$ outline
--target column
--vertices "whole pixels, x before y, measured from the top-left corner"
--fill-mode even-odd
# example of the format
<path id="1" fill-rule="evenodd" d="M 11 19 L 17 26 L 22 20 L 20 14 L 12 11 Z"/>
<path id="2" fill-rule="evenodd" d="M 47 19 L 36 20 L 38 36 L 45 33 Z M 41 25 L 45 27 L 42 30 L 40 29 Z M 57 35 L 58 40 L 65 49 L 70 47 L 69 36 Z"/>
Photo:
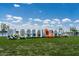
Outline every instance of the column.
<path id="1" fill-rule="evenodd" d="M 38 30 L 37 29 L 35 30 L 36 34 L 35 32 L 36 36 L 37 37 L 38 37 L 37 32 Z"/>
<path id="2" fill-rule="evenodd" d="M 31 33 L 30 31 L 30 35 L 32 38 L 32 29 L 30 29 Z"/>
<path id="3" fill-rule="evenodd" d="M 44 36 L 43 35 L 42 30 L 40 30 L 40 37 Z"/>

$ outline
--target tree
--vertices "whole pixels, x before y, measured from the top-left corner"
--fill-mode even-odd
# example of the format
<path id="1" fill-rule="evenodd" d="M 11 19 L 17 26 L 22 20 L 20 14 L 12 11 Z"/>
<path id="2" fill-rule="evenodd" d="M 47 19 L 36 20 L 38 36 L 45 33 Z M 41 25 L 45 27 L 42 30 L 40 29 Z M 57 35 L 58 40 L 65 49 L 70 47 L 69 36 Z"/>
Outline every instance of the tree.
<path id="1" fill-rule="evenodd" d="M 73 33 L 73 36 L 77 36 L 78 34 L 78 29 L 77 31 L 76 27 L 70 27 L 70 32 Z"/>
<path id="2" fill-rule="evenodd" d="M 2 36 L 7 33 L 8 29 L 9 31 L 9 26 L 3 23 L 1 25 L 1 30 Z"/>

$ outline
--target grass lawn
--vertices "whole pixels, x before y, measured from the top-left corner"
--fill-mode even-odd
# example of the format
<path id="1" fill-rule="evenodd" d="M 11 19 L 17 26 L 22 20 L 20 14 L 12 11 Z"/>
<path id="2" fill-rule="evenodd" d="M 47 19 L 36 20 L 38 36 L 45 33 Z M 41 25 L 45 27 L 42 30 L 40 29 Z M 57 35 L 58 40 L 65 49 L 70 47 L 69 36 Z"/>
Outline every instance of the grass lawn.
<path id="1" fill-rule="evenodd" d="M 69 56 L 73 56 L 71 55 L 76 56 L 74 55 L 78 56 L 77 55 L 79 56 L 79 37 L 67 37 L 61 38 L 63 37 L 59 38 L 28 38 L 24 39 L 12 40 L 8 40 L 8 39 L 4 37 L 0 37 L 0 55 L 2 56 L 6 55 L 13 56 L 21 56 L 19 55 L 24 56 L 40 56 L 38 55 L 45 56 L 66 56 L 64 55 Z"/>

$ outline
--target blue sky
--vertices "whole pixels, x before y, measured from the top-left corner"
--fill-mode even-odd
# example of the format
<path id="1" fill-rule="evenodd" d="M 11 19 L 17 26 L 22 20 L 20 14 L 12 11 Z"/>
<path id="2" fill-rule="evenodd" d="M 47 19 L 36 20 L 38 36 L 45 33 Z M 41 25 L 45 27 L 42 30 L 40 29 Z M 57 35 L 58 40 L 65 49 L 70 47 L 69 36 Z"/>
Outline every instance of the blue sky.
<path id="1" fill-rule="evenodd" d="M 33 26 L 35 26 L 35 28 L 43 28 L 46 26 L 46 27 L 50 27 L 54 29 L 56 29 L 60 26 L 64 28 L 69 28 L 71 26 L 75 26 L 79 29 L 78 27 L 79 23 L 78 25 L 79 21 L 79 4 L 77 3 L 69 3 L 71 4 L 65 3 L 29 3 L 31 4 L 25 3 L 3 3 L 1 4 L 0 2 L 0 20 L 1 24 L 3 22 L 11 25 L 15 27 L 16 28 L 20 27 L 18 28 L 23 28 L 25 29 L 29 27 L 26 27 L 26 25 L 30 27 L 28 28 L 34 28 Z"/>
<path id="2" fill-rule="evenodd" d="M 2 16 L 7 13 L 9 14 L 13 14 L 13 15 L 25 17 L 25 19 L 32 17 L 33 18 L 38 18 L 38 17 L 42 19 L 44 19 L 51 18 L 49 19 L 54 18 L 63 18 L 67 17 L 73 19 L 78 19 L 79 17 L 78 18 L 79 12 L 79 4 L 75 3 L 74 4 L 70 3 L 72 4 L 60 3 L 55 4 L 57 3 L 48 3 L 50 4 L 46 3 L 47 4 L 43 3 L 41 3 L 37 4 L 39 3 L 35 4 L 34 3 L 32 4 L 17 4 L 21 6 L 18 8 L 16 8 L 12 5 L 14 4 L 9 3 L 11 4 L 7 3 L 7 5 L 5 2 L 4 4 L 0 4 L 0 8 L 1 12 L 0 10 L 0 16 L 4 17 Z M 42 13 L 40 12 L 38 11 L 42 11 Z"/>

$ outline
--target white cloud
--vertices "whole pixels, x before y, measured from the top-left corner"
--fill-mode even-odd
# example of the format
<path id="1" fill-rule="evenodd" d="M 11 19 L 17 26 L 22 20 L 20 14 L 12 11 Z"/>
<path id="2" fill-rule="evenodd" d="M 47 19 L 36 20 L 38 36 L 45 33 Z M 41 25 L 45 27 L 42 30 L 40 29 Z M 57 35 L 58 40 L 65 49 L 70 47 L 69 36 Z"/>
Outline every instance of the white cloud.
<path id="1" fill-rule="evenodd" d="M 6 16 L 7 19 L 5 20 L 13 20 L 12 17 L 12 15 L 8 14 Z"/>
<path id="2" fill-rule="evenodd" d="M 53 19 L 54 22 L 58 24 L 61 24 L 60 19 Z"/>
<path id="3" fill-rule="evenodd" d="M 28 18 L 28 19 L 31 23 L 33 20 L 33 18 Z"/>
<path id="4" fill-rule="evenodd" d="M 60 24 L 59 23 L 58 27 L 62 27 L 64 25 Z"/>
<path id="5" fill-rule="evenodd" d="M 15 21 L 12 22 L 17 23 L 21 21 L 19 20 Z"/>
<path id="6" fill-rule="evenodd" d="M 52 20 L 49 19 L 44 20 L 50 22 Z"/>
<path id="7" fill-rule="evenodd" d="M 20 21 L 24 18 L 16 16 L 15 16 L 13 17 L 14 21 L 12 21 L 16 23 L 20 22 L 22 22 Z"/>
<path id="8" fill-rule="evenodd" d="M 60 19 L 54 19 L 54 21 L 58 21 L 59 23 Z"/>
<path id="9" fill-rule="evenodd" d="M 51 24 L 56 24 L 56 22 L 55 21 L 51 21 Z"/>
<path id="10" fill-rule="evenodd" d="M 22 19 L 22 17 L 15 16 L 12 18 L 17 19 L 23 20 Z"/>
<path id="11" fill-rule="evenodd" d="M 26 22 L 26 23 L 21 25 L 21 28 L 28 29 L 39 29 L 39 25 L 37 23 L 31 24 L 33 23 Z"/>
<path id="12" fill-rule="evenodd" d="M 33 27 L 33 25 L 32 24 L 33 28 L 34 29 L 39 29 L 39 26 L 36 22 Z"/>
<path id="13" fill-rule="evenodd" d="M 6 17 L 11 18 L 13 16 L 8 14 L 7 13 Z"/>
<path id="14" fill-rule="evenodd" d="M 51 20 L 49 19 L 47 19 L 43 21 L 44 24 L 48 24 Z"/>
<path id="15" fill-rule="evenodd" d="M 34 18 L 29 18 L 29 20 L 32 20 Z"/>
<path id="16" fill-rule="evenodd" d="M 67 18 L 63 19 L 62 18 L 62 22 L 71 22 L 71 19 Z"/>
<path id="17" fill-rule="evenodd" d="M 12 6 L 16 7 L 20 7 L 20 5 L 19 4 L 15 4 Z"/>
<path id="18" fill-rule="evenodd" d="M 37 26 L 39 25 L 35 23 L 34 25 Z"/>
<path id="19" fill-rule="evenodd" d="M 73 27 L 75 25 L 73 24 L 69 24 L 70 27 Z"/>
<path id="20" fill-rule="evenodd" d="M 68 29 L 67 27 L 65 27 L 65 25 L 66 23 L 65 22 L 70 22 L 70 23 L 67 24 L 69 25 L 69 28 L 70 26 L 74 26 L 75 25 L 75 23 L 78 23 L 79 22 L 79 20 L 75 20 L 74 22 L 75 22 L 75 23 L 71 23 L 71 19 L 67 18 L 61 20 L 60 19 L 53 19 L 53 20 L 50 20 L 50 19 L 45 19 L 45 20 L 42 20 L 38 18 L 33 19 L 33 18 L 28 18 L 28 22 L 25 23 L 21 23 L 22 22 L 23 18 L 19 16 L 10 15 L 10 14 L 8 14 L 6 15 L 6 20 L 7 20 L 7 22 L 3 22 L 9 25 L 10 25 L 11 28 L 16 28 L 16 29 L 25 29 L 26 30 L 26 29 L 44 29 L 44 28 L 52 28 L 52 29 L 58 29 L 58 27 L 63 27 L 64 30 L 66 30 L 66 28 Z M 11 23 L 9 23 L 8 21 L 10 21 Z M 39 22 L 39 23 L 36 23 L 36 22 Z M 33 21 L 36 21 L 36 22 Z M 19 24 L 21 24 L 19 25 Z M 2 23 L 2 22 L 1 23 Z M 7 23 L 8 22 L 8 23 Z M 63 25 L 62 25 L 63 24 Z M 42 25 L 42 26 L 41 26 Z"/>
<path id="21" fill-rule="evenodd" d="M 42 20 L 37 18 L 38 19 L 34 19 L 34 21 L 39 22 L 43 21 Z"/>
<path id="22" fill-rule="evenodd" d="M 21 21 L 23 18 L 19 16 L 15 16 L 8 14 L 6 16 L 6 20 L 9 21 L 16 23 L 21 22 Z"/>
<path id="23" fill-rule="evenodd" d="M 43 30 L 45 28 L 49 28 L 51 26 L 48 24 L 43 24 L 42 26 Z"/>
<path id="24" fill-rule="evenodd" d="M 74 23 L 79 23 L 79 20 L 75 20 Z"/>

